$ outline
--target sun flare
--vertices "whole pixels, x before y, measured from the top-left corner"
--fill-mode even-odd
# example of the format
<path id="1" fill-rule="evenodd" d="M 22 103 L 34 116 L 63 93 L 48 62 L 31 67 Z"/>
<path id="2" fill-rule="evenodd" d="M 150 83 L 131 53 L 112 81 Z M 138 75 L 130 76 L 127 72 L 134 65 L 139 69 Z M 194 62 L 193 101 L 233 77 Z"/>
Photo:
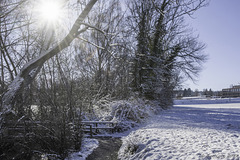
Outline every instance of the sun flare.
<path id="1" fill-rule="evenodd" d="M 61 7 L 60 3 L 56 0 L 55 1 L 47 0 L 42 0 L 38 7 L 38 9 L 39 15 L 42 21 L 46 21 L 51 23 L 55 23 L 57 21 L 61 18 Z"/>

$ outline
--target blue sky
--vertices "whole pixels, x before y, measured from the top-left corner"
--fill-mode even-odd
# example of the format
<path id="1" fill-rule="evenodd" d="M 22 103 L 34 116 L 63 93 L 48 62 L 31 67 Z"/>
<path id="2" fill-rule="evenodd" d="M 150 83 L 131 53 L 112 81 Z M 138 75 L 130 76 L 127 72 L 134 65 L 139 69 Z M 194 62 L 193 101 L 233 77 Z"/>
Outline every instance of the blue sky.
<path id="1" fill-rule="evenodd" d="M 203 69 L 198 78 L 198 80 L 195 84 L 188 80 L 183 88 L 187 88 L 189 87 L 193 90 L 197 89 L 201 90 L 205 88 L 214 90 L 214 91 L 229 87 L 231 85 L 236 85 L 240 84 L 240 0 L 211 0 L 210 5 L 204 8 L 202 8 L 193 15 L 194 19 L 186 20 L 193 29 L 195 34 L 199 34 L 199 40 L 205 43 L 207 47 L 204 52 L 209 55 L 209 60 L 203 65 Z"/>

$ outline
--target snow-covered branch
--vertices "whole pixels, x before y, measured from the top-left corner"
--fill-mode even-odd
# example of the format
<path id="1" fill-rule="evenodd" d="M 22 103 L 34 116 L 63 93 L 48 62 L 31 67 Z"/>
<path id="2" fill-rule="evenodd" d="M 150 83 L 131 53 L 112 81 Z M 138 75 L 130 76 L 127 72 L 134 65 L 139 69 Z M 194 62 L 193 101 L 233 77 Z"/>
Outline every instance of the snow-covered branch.
<path id="1" fill-rule="evenodd" d="M 3 112 L 11 111 L 16 102 L 17 98 L 22 97 L 21 93 L 25 86 L 27 86 L 31 83 L 33 78 L 36 76 L 44 62 L 51 58 L 70 45 L 71 43 L 81 31 L 79 31 L 79 29 L 82 23 L 86 17 L 89 13 L 93 6 L 97 1 L 98 0 L 91 0 L 86 6 L 75 22 L 73 26 L 70 31 L 64 39 L 49 51 L 32 60 L 25 65 L 15 79 L 8 88 L 7 92 L 4 94 L 3 99 L 3 103 L 2 108 Z M 33 72 L 35 76 L 31 76 Z M 34 69 L 39 68 L 36 70 Z"/>

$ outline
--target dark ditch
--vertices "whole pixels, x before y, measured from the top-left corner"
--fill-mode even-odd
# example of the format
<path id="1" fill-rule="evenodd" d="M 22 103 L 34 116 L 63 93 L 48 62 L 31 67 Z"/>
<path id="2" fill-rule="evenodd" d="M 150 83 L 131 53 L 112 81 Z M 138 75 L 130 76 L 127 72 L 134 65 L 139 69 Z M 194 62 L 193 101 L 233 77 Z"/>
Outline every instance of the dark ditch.
<path id="1" fill-rule="evenodd" d="M 99 147 L 94 150 L 86 159 L 87 160 L 117 160 L 118 154 L 118 152 L 122 144 L 121 138 L 111 137 L 93 137 L 99 141 Z"/>

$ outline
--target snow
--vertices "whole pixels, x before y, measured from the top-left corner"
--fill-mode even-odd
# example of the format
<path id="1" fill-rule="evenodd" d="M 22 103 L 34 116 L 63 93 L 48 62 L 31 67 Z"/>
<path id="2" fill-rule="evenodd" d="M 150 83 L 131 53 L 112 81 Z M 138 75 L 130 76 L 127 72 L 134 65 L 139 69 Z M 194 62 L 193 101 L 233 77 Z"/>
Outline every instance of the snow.
<path id="1" fill-rule="evenodd" d="M 156 102 L 151 101 L 145 101 L 141 99 L 136 99 L 131 97 L 129 100 L 120 100 L 114 101 L 108 100 L 105 96 L 105 98 L 99 101 L 93 106 L 95 115 L 96 115 L 96 119 L 100 121 L 110 121 L 116 123 L 117 123 L 116 129 L 117 128 L 121 129 L 121 131 L 125 131 L 130 130 L 134 128 L 140 124 L 145 122 L 146 120 L 147 119 L 158 112 L 159 106 L 157 106 Z M 87 117 L 86 120 L 90 120 Z"/>
<path id="2" fill-rule="evenodd" d="M 84 120 L 89 121 L 95 122 L 96 121 L 102 121 L 106 122 L 107 121 L 110 123 L 118 123 L 117 127 L 121 128 L 125 132 L 110 134 L 109 132 L 105 132 L 101 130 L 100 129 L 100 133 L 96 136 L 101 137 L 122 137 L 128 135 L 133 127 L 136 129 L 137 126 L 145 122 L 145 120 L 153 115 L 158 111 L 154 108 L 156 108 L 156 103 L 152 102 L 145 101 L 141 99 L 135 99 L 131 98 L 128 100 L 112 101 L 107 98 L 109 97 L 104 97 L 104 98 L 97 102 L 93 105 L 94 112 L 96 115 L 96 117 L 92 117 L 88 115 L 84 115 Z M 84 139 L 82 146 L 83 147 L 80 152 L 77 152 L 73 153 L 67 158 L 64 160 L 84 160 L 94 149 L 98 147 L 98 141 L 93 139 Z M 102 125 L 98 125 L 99 128 Z"/>
<path id="3" fill-rule="evenodd" d="M 222 159 L 226 160 L 233 159 L 233 160 L 240 159 L 240 106 L 239 99 L 231 99 L 232 103 L 229 101 L 224 102 L 217 100 L 207 100 L 205 99 L 203 104 L 197 104 L 194 102 L 183 100 L 186 103 L 174 103 L 182 105 L 176 105 L 171 109 L 163 111 L 158 115 L 155 116 L 143 127 L 131 132 L 129 135 L 122 138 L 123 144 L 119 151 L 119 159 L 127 159 L 131 160 L 136 159 L 152 160 L 167 159 L 197 159 L 201 160 L 208 159 L 214 159 L 218 160 Z"/>
<path id="4" fill-rule="evenodd" d="M 200 97 L 186 97 L 184 98 L 179 100 L 175 100 L 174 103 L 174 104 L 178 105 L 183 104 L 212 104 L 227 103 L 240 103 L 240 98 L 212 98 L 212 99 L 210 98 L 208 99 Z"/>
<path id="5" fill-rule="evenodd" d="M 75 152 L 69 155 L 68 158 L 64 159 L 67 160 L 84 160 L 88 157 L 87 156 L 91 154 L 93 150 L 99 146 L 99 142 L 95 139 L 84 138 L 82 142 L 82 144 L 81 151 L 79 152 Z"/>
<path id="6" fill-rule="evenodd" d="M 18 76 L 17 76 L 9 86 L 7 92 L 3 95 L 2 102 L 3 102 L 2 105 L 2 112 L 5 113 L 11 112 L 14 113 L 14 111 L 12 109 L 12 105 L 11 107 L 12 102 L 17 94 L 21 88 L 23 84 L 24 80 L 22 77 Z"/>

